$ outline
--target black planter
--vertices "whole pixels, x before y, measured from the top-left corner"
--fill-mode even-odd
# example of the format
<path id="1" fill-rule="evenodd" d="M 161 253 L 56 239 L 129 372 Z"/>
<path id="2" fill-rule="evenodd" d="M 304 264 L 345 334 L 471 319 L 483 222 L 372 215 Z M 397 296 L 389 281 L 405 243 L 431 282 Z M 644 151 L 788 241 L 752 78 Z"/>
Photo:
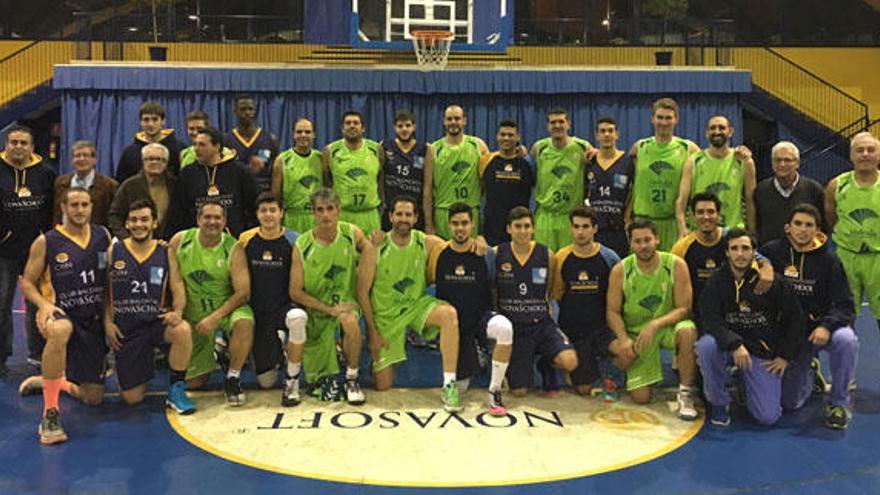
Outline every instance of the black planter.
<path id="1" fill-rule="evenodd" d="M 673 53 L 672 51 L 659 51 L 655 53 L 655 57 L 656 65 L 661 66 L 665 66 L 672 65 L 672 61 Z"/>
<path id="2" fill-rule="evenodd" d="M 161 46 L 150 46 L 148 48 L 151 61 L 167 61 L 167 47 Z"/>

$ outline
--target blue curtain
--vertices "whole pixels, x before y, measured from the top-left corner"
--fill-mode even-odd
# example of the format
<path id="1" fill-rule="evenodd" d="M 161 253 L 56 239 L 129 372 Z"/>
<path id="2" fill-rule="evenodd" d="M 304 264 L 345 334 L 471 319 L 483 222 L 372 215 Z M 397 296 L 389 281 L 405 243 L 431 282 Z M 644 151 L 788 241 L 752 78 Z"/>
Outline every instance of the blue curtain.
<path id="1" fill-rule="evenodd" d="M 56 71 L 55 86 L 62 91 L 63 132 L 62 171 L 71 170 L 67 150 L 76 139 L 92 139 L 99 149 L 99 171 L 111 175 L 122 151 L 138 130 L 138 108 L 145 100 L 157 101 L 166 108 L 167 126 L 176 129 L 179 139 L 186 143 L 185 114 L 200 108 L 209 114 L 212 124 L 225 131 L 236 125 L 232 109 L 232 95 L 249 90 L 256 100 L 260 125 L 277 135 L 283 149 L 292 145 L 290 126 L 300 115 L 315 121 L 318 148 L 341 137 L 339 120 L 344 110 L 355 109 L 363 113 L 368 137 L 379 140 L 392 135 L 394 110 L 408 107 L 416 117 L 418 139 L 431 141 L 443 136 L 442 116 L 446 105 L 461 104 L 468 116 L 467 133 L 482 137 L 494 149 L 498 121 L 511 118 L 519 123 L 523 141 L 527 146 L 546 135 L 545 113 L 556 105 L 569 111 L 573 134 L 594 142 L 594 123 L 601 116 L 611 116 L 618 120 L 620 133 L 619 147 L 625 149 L 637 139 L 651 135 L 650 106 L 657 97 L 670 96 L 677 100 L 681 109 L 677 134 L 705 145 L 704 129 L 707 119 L 716 114 L 727 115 L 735 129 L 741 129 L 740 93 L 750 91 L 749 73 L 694 71 L 675 71 L 672 78 L 659 77 L 656 71 L 569 71 L 560 73 L 549 71 L 470 71 L 424 74 L 408 71 L 352 71 L 324 70 L 292 75 L 290 70 L 259 70 L 254 77 L 253 69 L 201 70 L 143 70 L 78 67 L 73 72 Z"/>

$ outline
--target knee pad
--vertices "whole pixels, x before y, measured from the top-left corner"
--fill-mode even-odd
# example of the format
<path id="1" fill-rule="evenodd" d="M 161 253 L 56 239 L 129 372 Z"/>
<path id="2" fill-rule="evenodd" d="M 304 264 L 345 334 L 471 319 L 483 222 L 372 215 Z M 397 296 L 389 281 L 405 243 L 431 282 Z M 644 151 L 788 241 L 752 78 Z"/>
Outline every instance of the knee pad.
<path id="1" fill-rule="evenodd" d="M 264 389 L 268 389 L 274 387 L 278 381 L 278 377 L 277 368 L 273 368 L 269 370 L 259 374 L 257 374 L 257 381 L 260 388 Z"/>
<path id="2" fill-rule="evenodd" d="M 494 315 L 489 320 L 487 324 L 487 337 L 495 340 L 497 345 L 512 345 L 513 341 L 513 329 L 512 322 L 502 315 Z"/>
<path id="3" fill-rule="evenodd" d="M 294 344 L 304 344 L 306 341 L 306 326 L 308 318 L 306 312 L 300 308 L 293 308 L 286 313 L 285 320 L 285 325 L 289 332 L 289 343 Z"/>

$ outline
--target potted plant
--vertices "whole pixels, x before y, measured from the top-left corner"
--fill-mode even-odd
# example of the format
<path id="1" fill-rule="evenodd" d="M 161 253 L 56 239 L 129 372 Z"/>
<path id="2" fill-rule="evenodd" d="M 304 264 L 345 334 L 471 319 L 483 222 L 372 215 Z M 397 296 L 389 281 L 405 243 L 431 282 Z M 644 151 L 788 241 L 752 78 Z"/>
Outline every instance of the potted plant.
<path id="1" fill-rule="evenodd" d="M 151 9 L 152 33 L 154 46 L 149 46 L 148 48 L 151 61 L 167 61 L 167 47 L 158 45 L 158 32 L 157 9 L 157 3 L 161 0 L 151 0 Z"/>
<path id="2" fill-rule="evenodd" d="M 683 21 L 686 17 L 688 9 L 688 0 L 647 0 L 644 4 L 645 12 L 654 17 L 662 18 L 662 24 L 660 42 L 661 47 L 666 48 L 666 39 L 668 23 L 671 21 L 677 23 Z M 656 65 L 671 65 L 673 51 L 666 49 L 655 52 Z"/>

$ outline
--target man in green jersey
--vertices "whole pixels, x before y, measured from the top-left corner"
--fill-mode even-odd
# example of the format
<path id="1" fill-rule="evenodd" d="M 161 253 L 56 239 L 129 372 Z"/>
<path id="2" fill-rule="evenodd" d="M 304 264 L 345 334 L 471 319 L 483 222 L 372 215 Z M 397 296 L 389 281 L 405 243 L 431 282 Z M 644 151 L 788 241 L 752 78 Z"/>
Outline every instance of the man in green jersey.
<path id="1" fill-rule="evenodd" d="M 559 108 L 552 108 L 547 114 L 547 127 L 550 137 L 539 140 L 533 145 L 530 153 L 536 164 L 536 182 L 535 199 L 537 207 L 535 218 L 535 241 L 548 247 L 554 252 L 573 242 L 570 227 L 569 214 L 572 209 L 584 203 L 584 169 L 589 162 L 587 157 L 592 148 L 591 144 L 583 139 L 569 135 L 570 123 L 566 110 Z"/>
<path id="2" fill-rule="evenodd" d="M 250 278 L 244 251 L 233 236 L 226 232 L 226 210 L 219 202 L 209 199 L 199 206 L 196 227 L 178 232 L 172 238 L 168 245 L 169 281 L 175 293 L 186 293 L 184 307 L 180 308 L 175 297 L 174 311 L 182 310 L 184 319 L 192 326 L 192 355 L 187 372 L 188 388 L 204 387 L 218 363 L 226 374 L 224 387 L 228 406 L 242 406 L 246 399 L 240 384 L 240 372 L 252 347 L 254 328 L 254 315 L 247 302 L 250 298 Z"/>
<path id="3" fill-rule="evenodd" d="M 650 401 L 652 386 L 662 381 L 663 377 L 660 353 L 661 348 L 674 350 L 680 378 L 678 397 L 679 417 L 685 420 L 694 420 L 698 416 L 693 402 L 697 391 L 694 386 L 696 375 L 696 358 L 694 350 L 697 333 L 694 323 L 686 319 L 691 311 L 692 289 L 687 265 L 682 259 L 670 253 L 657 251 L 659 240 L 656 227 L 650 220 L 637 218 L 627 227 L 632 253 L 615 266 L 609 276 L 606 317 L 608 325 L 621 343 L 616 347 L 623 351 L 617 356 L 627 375 L 627 390 L 635 403 L 643 404 Z"/>
<path id="4" fill-rule="evenodd" d="M 630 153 L 635 159 L 635 167 L 633 197 L 633 217 L 649 218 L 656 227 L 659 237 L 659 250 L 668 251 L 679 237 L 675 213 L 678 194 L 683 166 L 689 155 L 699 151 L 698 146 L 689 140 L 675 136 L 674 132 L 678 119 L 678 104 L 670 98 L 662 98 L 654 102 L 652 109 L 652 122 L 655 132 L 654 136 L 639 140 L 632 146 Z"/>
<path id="5" fill-rule="evenodd" d="M 445 136 L 434 142 L 435 160 L 433 164 L 425 163 L 424 176 L 424 192 L 423 205 L 426 233 L 436 234 L 447 241 L 450 237 L 448 221 L 448 207 L 460 201 L 472 207 L 474 224 L 479 225 L 480 186 L 479 167 L 481 157 L 490 151 L 484 141 L 478 137 L 465 134 L 464 129 L 467 124 L 467 118 L 463 109 L 456 104 L 445 108 L 444 117 Z"/>
<path id="6" fill-rule="evenodd" d="M 309 199 L 312 194 L 323 186 L 323 172 L 320 152 L 312 148 L 315 137 L 314 124 L 308 118 L 298 118 L 293 125 L 294 147 L 280 153 L 273 165 L 271 191 L 275 197 L 282 198 L 284 213 L 283 225 L 289 229 L 299 233 L 305 232 L 314 228 L 314 217 Z"/>
<path id="7" fill-rule="evenodd" d="M 368 329 L 369 345 L 373 358 L 373 372 L 376 389 L 382 391 L 390 388 L 394 380 L 394 366 L 406 360 L 405 345 L 407 328 L 411 328 L 429 341 L 439 337 L 443 371 L 443 395 L 444 409 L 451 412 L 461 411 L 456 375 L 459 346 L 458 314 L 453 306 L 425 293 L 428 254 L 445 242 L 441 238 L 412 229 L 417 219 L 416 200 L 408 196 L 399 196 L 392 200 L 390 215 L 392 230 L 382 235 L 374 235 L 374 242 L 378 248 L 376 274 L 371 293 L 375 327 Z"/>
<path id="8" fill-rule="evenodd" d="M 685 237 L 691 232 L 689 226 L 695 223 L 694 219 L 687 219 L 687 210 L 691 196 L 703 192 L 711 192 L 721 201 L 720 226 L 727 228 L 746 228 L 753 233 L 756 229 L 756 220 L 754 194 L 757 182 L 754 162 L 748 149 L 744 147 L 730 148 L 730 141 L 734 131 L 727 118 L 717 114 L 709 119 L 706 129 L 706 137 L 710 146 L 689 157 L 684 164 L 676 205 L 676 219 L 678 226 L 679 239 Z"/>
<path id="9" fill-rule="evenodd" d="M 209 125 L 209 118 L 206 112 L 201 110 L 197 110 L 189 113 L 186 117 L 186 127 L 188 135 L 193 143 L 200 131 Z M 193 144 L 180 151 L 180 169 L 192 164 L 197 161 L 195 150 Z"/>
<path id="10" fill-rule="evenodd" d="M 340 197 L 330 188 L 320 188 L 310 196 L 316 227 L 301 234 L 294 245 L 290 273 L 290 297 L 296 303 L 307 310 L 306 343 L 293 343 L 288 350 L 288 375 L 298 376 L 300 363 L 304 366 L 307 381 L 312 384 L 339 373 L 336 346 L 338 328 L 342 330 L 342 349 L 347 365 L 345 372 L 345 393 L 347 401 L 354 405 L 364 404 L 365 398 L 358 381 L 358 366 L 361 348 L 360 309 L 369 328 L 375 328 L 369 294 L 375 272 L 376 250 L 358 226 L 340 220 Z"/>
<path id="11" fill-rule="evenodd" d="M 338 193 L 341 203 L 340 219 L 358 226 L 364 234 L 368 235 L 381 228 L 379 212 L 381 205 L 381 193 L 379 189 L 382 182 L 382 170 L 379 161 L 379 146 L 377 142 L 364 138 L 365 127 L 361 113 L 349 109 L 343 114 L 342 121 L 343 138 L 327 145 L 323 151 L 322 162 L 325 184 L 331 186 Z"/>
<path id="12" fill-rule="evenodd" d="M 858 315 L 863 298 L 867 298 L 872 313 L 880 326 L 880 174 L 877 169 L 880 164 L 880 141 L 867 131 L 856 135 L 851 141 L 850 154 L 853 170 L 842 174 L 831 180 L 825 190 L 825 212 L 827 224 L 833 233 L 832 238 L 837 246 L 837 254 L 843 264 L 855 301 L 855 309 Z"/>

